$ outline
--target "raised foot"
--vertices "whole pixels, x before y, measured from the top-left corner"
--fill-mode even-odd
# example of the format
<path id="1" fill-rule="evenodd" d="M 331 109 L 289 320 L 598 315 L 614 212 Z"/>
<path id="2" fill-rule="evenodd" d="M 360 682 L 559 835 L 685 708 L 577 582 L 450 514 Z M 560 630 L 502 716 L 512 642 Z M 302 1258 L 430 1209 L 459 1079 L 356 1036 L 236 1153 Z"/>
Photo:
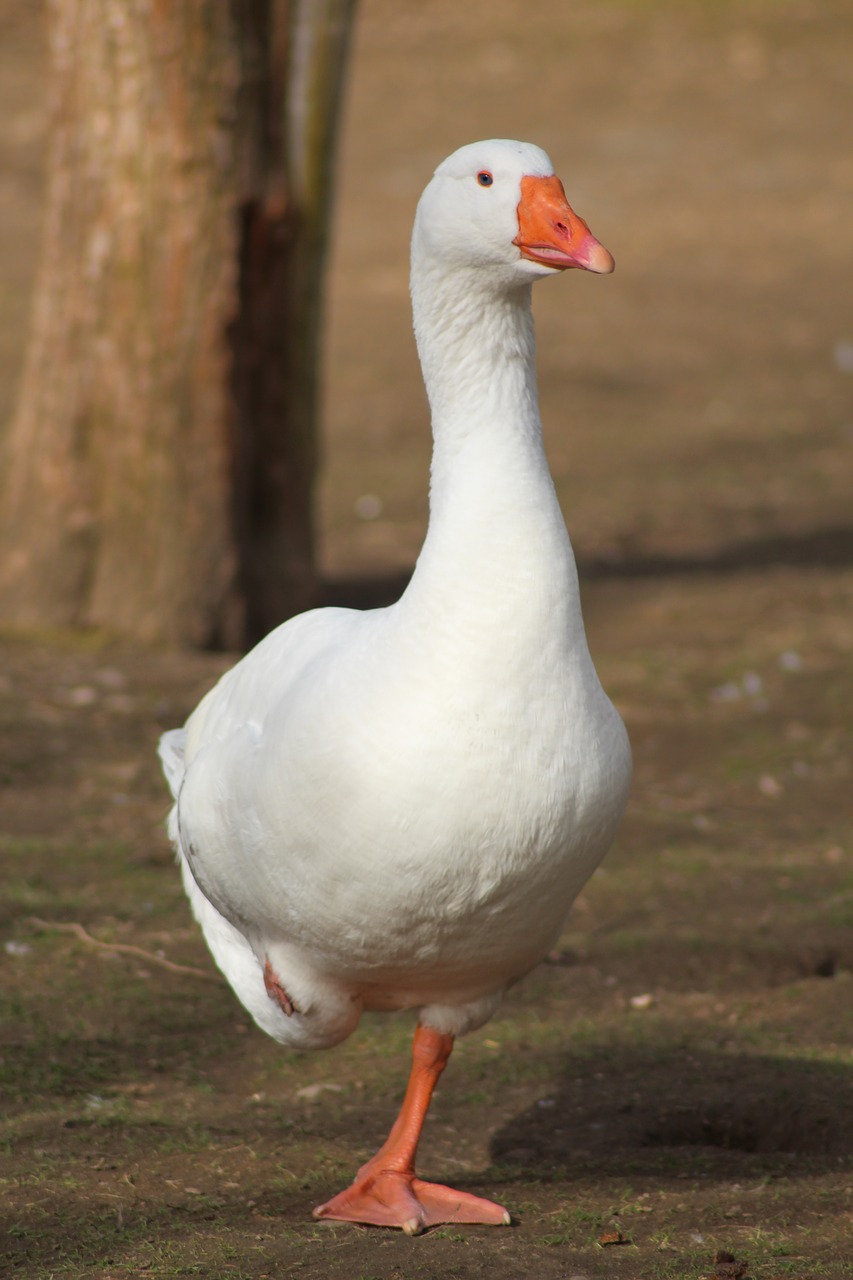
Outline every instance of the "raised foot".
<path id="1" fill-rule="evenodd" d="M 452 1223 L 495 1225 L 510 1225 L 510 1215 L 505 1208 L 489 1200 L 439 1184 L 426 1182 L 409 1173 L 385 1170 L 357 1178 L 353 1185 L 313 1211 L 316 1218 L 398 1228 L 411 1235 L 418 1234 L 428 1227 Z"/>

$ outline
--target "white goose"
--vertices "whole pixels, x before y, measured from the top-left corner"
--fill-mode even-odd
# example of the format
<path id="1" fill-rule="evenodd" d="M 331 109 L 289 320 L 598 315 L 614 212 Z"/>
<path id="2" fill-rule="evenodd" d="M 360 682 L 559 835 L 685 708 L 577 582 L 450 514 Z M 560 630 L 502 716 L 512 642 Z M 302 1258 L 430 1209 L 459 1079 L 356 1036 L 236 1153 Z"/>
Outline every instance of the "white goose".
<path id="1" fill-rule="evenodd" d="M 546 153 L 531 144 L 494 140 L 464 146 L 440 165 L 420 200 L 413 233 L 411 282 L 416 338 L 432 412 L 434 444 L 429 531 L 410 584 L 395 606 L 366 612 L 330 608 L 312 611 L 282 624 L 219 681 L 182 728 L 163 735 L 160 751 L 175 801 L 170 823 L 187 893 L 216 962 L 260 1027 L 289 1047 L 328 1047 L 351 1035 L 363 1010 L 419 1009 L 409 1088 L 388 1140 L 347 1189 L 314 1211 L 318 1217 L 400 1227 L 411 1233 L 440 1222 L 509 1223 L 508 1211 L 490 1201 L 416 1178 L 413 1161 L 430 1097 L 456 1037 L 482 1025 L 494 1012 L 505 990 L 535 966 L 555 943 L 573 899 L 606 852 L 621 818 L 630 780 L 630 751 L 622 722 L 600 685 L 585 642 L 574 559 L 543 451 L 534 364 L 531 283 L 568 267 L 610 272 L 614 261 L 570 207 Z"/>

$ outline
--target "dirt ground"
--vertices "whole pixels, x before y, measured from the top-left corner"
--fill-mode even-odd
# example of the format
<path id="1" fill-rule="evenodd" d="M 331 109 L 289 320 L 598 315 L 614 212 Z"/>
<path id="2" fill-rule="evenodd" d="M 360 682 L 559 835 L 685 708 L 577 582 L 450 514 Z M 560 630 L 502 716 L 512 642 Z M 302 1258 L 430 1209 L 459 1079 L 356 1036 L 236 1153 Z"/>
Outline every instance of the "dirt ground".
<path id="1" fill-rule="evenodd" d="M 408 319 L 406 247 L 415 202 L 433 166 L 455 146 L 483 135 L 528 137 L 549 149 L 573 202 L 618 260 L 612 279 L 574 275 L 538 289 L 541 391 L 549 454 L 579 561 L 591 651 L 632 735 L 637 775 L 627 819 L 613 852 L 579 899 L 559 951 L 511 994 L 492 1024 L 460 1043 L 438 1093 L 422 1146 L 422 1171 L 502 1200 L 514 1214 L 511 1229 L 441 1228 L 413 1241 L 397 1233 L 313 1223 L 309 1210 L 345 1183 L 386 1133 L 406 1079 L 410 1019 L 371 1017 L 343 1048 L 309 1057 L 285 1052 L 255 1029 L 215 974 L 186 907 L 161 828 L 168 802 L 152 751 L 159 731 L 181 722 L 228 658 L 135 650 L 100 636 L 3 637 L 0 675 L 2 1212 L 0 1274 L 31 1277 L 361 1280 L 796 1278 L 841 1280 L 853 1267 L 853 823 L 851 777 L 853 626 L 853 217 L 853 12 L 846 0 L 583 0 L 537 10 L 512 0 L 363 1 L 348 99 L 330 287 L 325 458 L 319 517 L 330 599 L 384 598 L 411 566 L 424 531 L 430 436 Z M 12 408 L 36 250 L 45 118 L 42 37 L 38 7 L 9 0 L 0 14 L 0 421 Z M 204 977 L 169 972 L 143 955 L 96 948 L 57 926 L 76 923 L 96 937 L 200 969 Z"/>

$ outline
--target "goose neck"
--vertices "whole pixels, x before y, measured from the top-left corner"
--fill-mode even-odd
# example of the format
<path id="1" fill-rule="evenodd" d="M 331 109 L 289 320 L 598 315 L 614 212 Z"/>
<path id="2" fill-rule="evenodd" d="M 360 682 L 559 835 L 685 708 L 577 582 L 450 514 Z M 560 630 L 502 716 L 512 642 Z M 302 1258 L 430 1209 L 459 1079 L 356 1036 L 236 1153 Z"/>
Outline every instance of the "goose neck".
<path id="1" fill-rule="evenodd" d="M 429 264 L 413 271 L 412 292 L 415 334 L 431 411 L 436 447 L 440 449 L 447 437 L 456 442 L 482 427 L 494 435 L 504 429 L 536 439 L 540 432 L 535 373 L 535 344 L 530 285 L 513 283 L 502 288 L 476 268 L 444 272 Z"/>

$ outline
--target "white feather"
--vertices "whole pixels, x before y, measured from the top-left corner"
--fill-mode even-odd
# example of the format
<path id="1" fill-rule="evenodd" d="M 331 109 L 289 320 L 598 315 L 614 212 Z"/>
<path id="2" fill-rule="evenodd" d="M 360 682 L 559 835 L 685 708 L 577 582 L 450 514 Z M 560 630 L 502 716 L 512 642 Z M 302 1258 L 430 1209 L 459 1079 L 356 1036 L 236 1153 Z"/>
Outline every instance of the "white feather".
<path id="1" fill-rule="evenodd" d="M 433 414 L 434 447 L 429 531 L 410 585 L 396 606 L 367 612 L 325 608 L 293 619 L 270 634 L 205 697 L 183 730 L 164 735 L 160 753 L 176 802 L 171 831 L 182 857 L 186 888 L 217 963 L 259 1025 L 285 1043 L 309 1046 L 335 1043 L 352 1031 L 363 1009 L 420 1008 L 422 1021 L 458 1035 L 490 1017 L 506 988 L 537 964 L 559 935 L 572 900 L 603 856 L 621 818 L 630 778 L 630 754 L 623 725 L 600 685 L 587 649 L 574 560 L 542 446 L 535 376 L 530 283 L 551 270 L 520 258 L 514 241 L 522 176 L 553 172 L 545 153 L 521 143 L 489 142 L 462 149 L 440 166 L 420 202 L 412 243 L 412 292 L 417 342 Z M 267 959 L 299 1011 L 288 1017 L 267 994 L 262 973 Z M 487 191 L 471 180 L 482 167 L 495 176 Z"/>

